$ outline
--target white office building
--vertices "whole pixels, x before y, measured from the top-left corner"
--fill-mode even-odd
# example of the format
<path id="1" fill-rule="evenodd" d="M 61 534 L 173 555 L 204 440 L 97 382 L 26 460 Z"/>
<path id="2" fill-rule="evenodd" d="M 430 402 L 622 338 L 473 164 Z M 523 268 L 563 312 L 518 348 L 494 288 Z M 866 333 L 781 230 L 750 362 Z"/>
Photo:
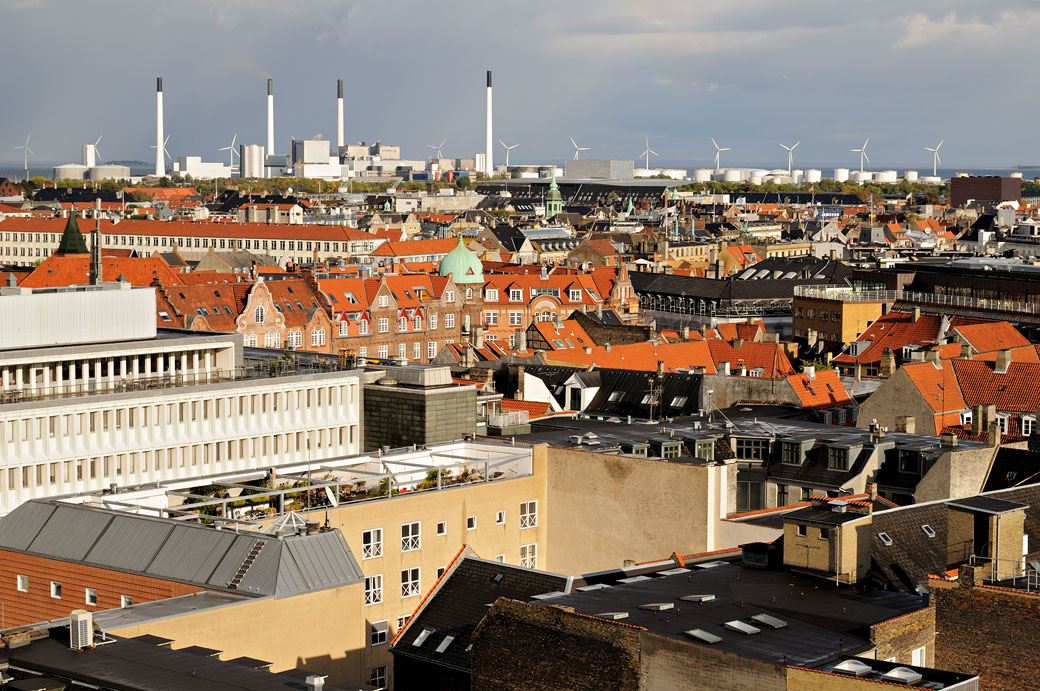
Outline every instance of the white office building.
<path id="1" fill-rule="evenodd" d="M 284 365 L 273 352 L 269 361 L 250 366 L 244 356 L 241 335 L 156 329 L 154 290 L 117 283 L 44 290 L 0 289 L 0 317 L 8 327 L 0 331 L 0 516 L 30 499 L 105 489 L 113 484 L 128 486 L 356 454 L 361 450 L 359 371 Z"/>

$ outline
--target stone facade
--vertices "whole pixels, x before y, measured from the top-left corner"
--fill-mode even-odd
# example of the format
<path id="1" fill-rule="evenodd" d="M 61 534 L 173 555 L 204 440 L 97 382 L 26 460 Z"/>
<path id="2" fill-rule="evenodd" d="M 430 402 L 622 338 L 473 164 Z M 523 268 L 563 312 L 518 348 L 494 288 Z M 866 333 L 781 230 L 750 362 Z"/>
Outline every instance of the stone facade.
<path id="1" fill-rule="evenodd" d="M 424 444 L 461 439 L 467 434 L 476 434 L 476 390 L 472 387 L 419 388 L 402 385 L 371 384 L 364 387 L 364 449 L 369 452 L 385 445 L 394 448 L 416 444 Z"/>

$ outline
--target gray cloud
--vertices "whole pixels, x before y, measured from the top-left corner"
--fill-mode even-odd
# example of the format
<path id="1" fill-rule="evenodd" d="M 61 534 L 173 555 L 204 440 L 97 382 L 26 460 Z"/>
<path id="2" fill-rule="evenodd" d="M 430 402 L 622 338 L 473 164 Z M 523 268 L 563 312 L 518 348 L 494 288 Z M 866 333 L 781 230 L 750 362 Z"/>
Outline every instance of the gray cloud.
<path id="1" fill-rule="evenodd" d="M 353 2 L 333 0 L 185 0 L 176 4 L 122 0 L 64 3 L 53 0 L 1 1 L 0 41 L 15 68 L 0 74 L 0 116 L 7 141 L 0 141 L 0 158 L 16 159 L 12 150 L 30 130 L 39 160 L 78 160 L 79 146 L 102 133 L 105 157 L 148 159 L 153 138 L 154 76 L 164 75 L 170 151 L 218 160 L 217 149 L 238 132 L 240 142 L 263 141 L 265 78 L 275 78 L 277 149 L 283 152 L 290 137 L 334 132 L 334 80 L 343 76 L 348 88 L 347 138 L 398 142 L 407 156 L 424 157 L 426 144 L 448 137 L 447 153 L 471 156 L 483 143 L 483 70 L 492 66 L 496 75 L 496 136 L 519 143 L 513 161 L 570 158 L 572 135 L 595 156 L 635 157 L 646 134 L 665 160 L 709 160 L 711 135 L 733 147 L 729 161 L 781 165 L 785 160 L 776 142 L 801 139 L 799 160 L 804 164 L 853 164 L 846 144 L 871 136 L 871 159 L 879 166 L 926 165 L 921 145 L 945 137 L 944 160 L 953 165 L 1039 163 L 1040 154 L 1014 124 L 1036 110 L 1040 96 L 1032 90 L 1033 39 L 1040 26 L 1040 5 L 1027 0 L 837 3 L 830 0 L 719 2 L 580 0 L 502 4 L 474 0 Z"/>

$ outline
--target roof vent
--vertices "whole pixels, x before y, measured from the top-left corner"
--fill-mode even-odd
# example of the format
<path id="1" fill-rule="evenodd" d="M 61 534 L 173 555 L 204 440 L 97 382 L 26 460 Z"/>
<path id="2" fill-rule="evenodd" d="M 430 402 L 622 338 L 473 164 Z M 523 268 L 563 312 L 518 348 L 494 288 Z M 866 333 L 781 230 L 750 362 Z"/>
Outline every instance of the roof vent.
<path id="1" fill-rule="evenodd" d="M 696 602 L 706 602 L 715 600 L 716 596 L 713 594 L 694 594 L 692 595 L 681 596 L 679 599 L 683 601 Z"/>
<path id="2" fill-rule="evenodd" d="M 832 512 L 837 513 L 846 513 L 848 505 L 848 501 L 842 500 L 833 500 L 828 503 Z"/>
<path id="3" fill-rule="evenodd" d="M 322 691 L 326 677 L 327 676 L 311 674 L 306 677 L 306 687 L 307 691 Z"/>
<path id="4" fill-rule="evenodd" d="M 884 681 L 908 685 L 915 685 L 923 679 L 923 675 L 910 668 L 901 666 L 894 668 L 883 674 L 882 679 Z"/>
<path id="5" fill-rule="evenodd" d="M 713 644 L 722 641 L 722 638 L 716 635 L 700 629 L 694 629 L 683 632 L 689 637 L 709 644 Z"/>
<path id="6" fill-rule="evenodd" d="M 739 620 L 731 620 L 724 624 L 725 628 L 748 635 L 758 634 L 762 630 Z"/>
<path id="7" fill-rule="evenodd" d="M 663 611 L 673 609 L 675 603 L 669 602 L 663 602 L 661 603 L 651 603 L 640 605 L 639 608 L 648 611 Z"/>
<path id="8" fill-rule="evenodd" d="M 503 574 L 501 573 L 497 573 L 492 577 L 492 581 L 496 584 L 501 582 L 503 578 Z"/>
<path id="9" fill-rule="evenodd" d="M 619 611 L 615 612 L 606 612 L 600 613 L 592 615 L 603 619 L 615 620 L 619 620 L 628 618 L 628 612 Z"/>
<path id="10" fill-rule="evenodd" d="M 764 613 L 758 614 L 751 617 L 752 621 L 770 628 L 777 629 L 785 627 L 788 625 L 786 621 L 780 619 Z"/>
<path id="11" fill-rule="evenodd" d="M 853 659 L 847 659 L 833 666 L 831 672 L 859 677 L 866 677 L 873 671 L 870 666 L 859 660 Z"/>

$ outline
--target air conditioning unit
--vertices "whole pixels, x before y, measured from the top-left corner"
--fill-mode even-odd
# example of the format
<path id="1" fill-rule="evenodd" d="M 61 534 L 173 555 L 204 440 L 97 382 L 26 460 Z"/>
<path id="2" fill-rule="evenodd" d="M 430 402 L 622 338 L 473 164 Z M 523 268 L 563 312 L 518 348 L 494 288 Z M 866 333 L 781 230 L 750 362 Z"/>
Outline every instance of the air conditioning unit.
<path id="1" fill-rule="evenodd" d="M 70 613 L 70 648 L 77 650 L 93 647 L 93 630 L 92 615 L 89 611 L 83 610 L 75 610 Z"/>

